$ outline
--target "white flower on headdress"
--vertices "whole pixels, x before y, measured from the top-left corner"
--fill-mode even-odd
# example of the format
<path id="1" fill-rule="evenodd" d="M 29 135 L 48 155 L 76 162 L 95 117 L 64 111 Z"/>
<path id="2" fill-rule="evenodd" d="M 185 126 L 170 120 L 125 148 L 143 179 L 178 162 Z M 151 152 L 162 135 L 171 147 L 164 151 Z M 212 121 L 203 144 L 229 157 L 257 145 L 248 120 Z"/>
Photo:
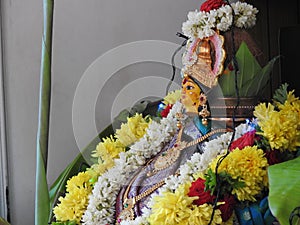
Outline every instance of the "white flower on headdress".
<path id="1" fill-rule="evenodd" d="M 212 36 L 216 32 L 215 30 L 217 29 L 224 32 L 229 30 L 231 26 L 233 17 L 232 12 L 232 8 L 234 11 L 235 18 L 234 24 L 236 27 L 243 28 L 249 28 L 255 25 L 256 21 L 256 14 L 259 12 L 256 8 L 249 4 L 240 2 L 236 2 L 231 4 L 231 8 L 229 5 L 225 5 L 217 9 L 214 9 L 208 12 L 199 11 L 192 11 L 188 13 L 188 20 L 182 24 L 182 33 L 192 39 L 199 38 L 201 39 L 207 37 Z"/>

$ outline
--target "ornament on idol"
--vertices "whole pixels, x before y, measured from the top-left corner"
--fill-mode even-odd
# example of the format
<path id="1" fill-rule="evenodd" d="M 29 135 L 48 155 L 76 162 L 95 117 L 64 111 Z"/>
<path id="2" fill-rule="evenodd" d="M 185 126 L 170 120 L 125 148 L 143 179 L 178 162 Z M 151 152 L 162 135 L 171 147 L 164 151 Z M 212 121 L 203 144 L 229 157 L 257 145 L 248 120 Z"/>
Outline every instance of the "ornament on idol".
<path id="1" fill-rule="evenodd" d="M 215 34 L 209 37 L 201 39 L 199 38 L 190 41 L 187 46 L 187 50 L 184 56 L 189 62 L 191 59 L 192 65 L 187 64 L 184 68 L 184 74 L 188 75 L 188 76 L 192 77 L 204 85 L 210 88 L 217 85 L 218 77 L 222 74 L 223 70 L 223 64 L 226 57 L 226 53 L 224 47 L 224 37 L 217 32 Z M 195 55 L 197 59 L 193 62 L 194 58 L 196 58 L 192 56 Z"/>
<path id="2" fill-rule="evenodd" d="M 208 121 L 209 120 L 206 118 L 210 116 L 210 112 L 209 112 L 207 104 L 206 105 L 207 100 L 206 96 L 203 94 L 201 94 L 200 97 L 200 101 L 204 103 L 200 104 L 202 105 L 201 107 L 201 111 L 199 112 L 199 116 L 203 118 L 201 120 L 203 125 L 206 126 L 208 125 Z"/>

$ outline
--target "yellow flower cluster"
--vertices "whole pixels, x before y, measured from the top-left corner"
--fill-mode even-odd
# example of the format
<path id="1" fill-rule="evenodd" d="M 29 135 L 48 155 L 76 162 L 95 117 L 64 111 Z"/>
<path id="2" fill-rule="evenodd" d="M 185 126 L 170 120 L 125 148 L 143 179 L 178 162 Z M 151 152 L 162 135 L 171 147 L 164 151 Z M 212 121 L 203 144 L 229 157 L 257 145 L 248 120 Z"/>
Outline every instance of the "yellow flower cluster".
<path id="1" fill-rule="evenodd" d="M 98 162 L 90 167 L 99 175 L 101 175 L 106 171 L 114 166 L 114 159 L 117 158 L 120 152 L 124 152 L 128 146 L 139 140 L 145 133 L 148 126 L 151 120 L 147 118 L 143 118 L 142 114 L 137 113 L 132 117 L 127 118 L 127 123 L 123 123 L 120 129 L 116 129 L 115 136 L 106 137 L 97 145 L 96 149 L 92 155 L 93 157 L 98 158 Z"/>
<path id="2" fill-rule="evenodd" d="M 66 189 L 67 193 L 66 193 L 65 197 L 60 197 L 59 200 L 60 203 L 53 209 L 55 216 L 58 221 L 76 221 L 79 225 L 82 216 L 85 211 L 88 204 L 88 197 L 92 190 L 92 186 L 89 181 L 91 179 L 91 175 L 86 172 L 81 172 L 67 181 Z"/>
<path id="3" fill-rule="evenodd" d="M 294 96 L 293 92 L 289 92 L 287 99 L 284 104 L 276 103 L 276 105 L 279 110 L 276 110 L 274 105 L 270 104 L 271 103 L 266 104 L 262 103 L 255 107 L 254 115 L 258 118 L 258 124 L 263 132 L 257 132 L 257 134 L 263 135 L 269 142 L 272 149 L 277 149 L 283 151 L 287 150 L 290 151 L 296 151 L 300 144 L 300 103 L 299 99 Z"/>
<path id="4" fill-rule="evenodd" d="M 148 119 L 149 118 L 143 118 L 142 114 L 135 114 L 135 116 L 128 118 L 127 122 L 126 124 L 122 124 L 120 129 L 117 129 L 116 132 L 115 136 L 123 145 L 124 146 L 128 146 L 139 140 L 145 133 L 146 130 L 149 124 Z"/>
<path id="5" fill-rule="evenodd" d="M 103 139 L 96 147 L 91 156 L 97 158 L 98 162 L 92 165 L 86 172 L 82 172 L 77 175 L 72 177 L 67 183 L 66 188 L 66 193 L 65 197 L 60 197 L 59 199 L 60 203 L 55 207 L 53 211 L 57 220 L 62 221 L 70 221 L 75 220 L 79 224 L 82 216 L 86 209 L 88 202 L 88 197 L 92 190 L 92 186 L 96 178 L 114 166 L 114 159 L 117 158 L 120 152 L 124 152 L 127 147 L 139 139 L 144 135 L 151 120 L 144 119 L 141 114 L 136 114 L 136 115 L 127 119 L 127 123 L 121 125 L 121 128 L 116 131 L 115 137 L 112 135 Z"/>
<path id="6" fill-rule="evenodd" d="M 213 207 L 212 205 L 205 204 L 198 206 L 193 204 L 193 201 L 199 197 L 189 197 L 187 194 L 191 183 L 180 186 L 174 192 L 165 192 L 161 195 L 153 197 L 154 203 L 152 209 L 152 213 L 148 219 L 148 222 L 152 225 L 172 225 L 174 224 L 183 225 L 208 224 L 211 218 Z M 215 212 L 213 220 L 211 224 L 222 224 L 221 211 L 217 209 Z"/>
<path id="7" fill-rule="evenodd" d="M 230 153 L 227 157 L 226 156 L 220 165 L 219 164 L 218 173 L 223 171 L 231 175 L 232 178 L 244 182 L 245 186 L 238 189 L 233 189 L 232 194 L 236 195 L 239 200 L 242 201 L 248 200 L 251 201 L 256 201 L 255 196 L 259 194 L 262 190 L 262 189 L 268 185 L 267 170 L 268 163 L 266 158 L 264 157 L 264 153 L 262 149 L 257 149 L 257 146 L 248 146 L 240 150 L 237 148 Z M 213 171 L 215 171 L 216 165 L 219 157 L 212 162 L 210 166 Z"/>
<path id="8" fill-rule="evenodd" d="M 122 145 L 120 141 L 114 139 L 112 135 L 110 136 L 105 138 L 97 145 L 96 149 L 92 155 L 92 157 L 98 158 L 98 163 L 92 165 L 91 167 L 98 175 L 102 175 L 106 170 L 114 166 L 114 158 L 118 157 L 119 153 L 125 151 L 125 146 Z"/>
<path id="9" fill-rule="evenodd" d="M 163 99 L 163 103 L 166 105 L 171 104 L 175 104 L 177 100 L 178 101 L 180 99 L 181 95 L 181 90 L 179 89 L 180 90 L 176 90 L 168 93 L 168 95 Z"/>

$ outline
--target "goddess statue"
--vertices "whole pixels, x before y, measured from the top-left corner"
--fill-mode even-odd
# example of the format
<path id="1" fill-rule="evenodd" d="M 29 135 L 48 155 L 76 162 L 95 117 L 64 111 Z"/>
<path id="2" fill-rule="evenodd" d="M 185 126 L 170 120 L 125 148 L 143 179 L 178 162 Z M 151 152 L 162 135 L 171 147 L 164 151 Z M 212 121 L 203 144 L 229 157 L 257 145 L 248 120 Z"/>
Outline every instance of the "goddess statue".
<path id="1" fill-rule="evenodd" d="M 196 152 L 202 152 L 202 147 L 204 142 L 214 138 L 219 134 L 230 130 L 226 125 L 213 122 L 208 101 L 207 94 L 217 85 L 218 77 L 224 72 L 224 64 L 229 62 L 232 58 L 232 54 L 231 50 L 233 43 L 229 32 L 225 32 L 222 36 L 219 31 L 207 37 L 203 38 L 196 38 L 188 41 L 186 53 L 183 56 L 186 60 L 184 64 L 181 94 L 181 102 L 183 106 L 183 114 L 178 113 L 178 131 L 174 137 L 156 156 L 152 158 L 141 168 L 132 175 L 127 184 L 122 187 L 118 195 L 116 205 L 116 224 L 120 224 L 124 220 L 132 220 L 136 217 L 142 215 L 143 208 L 147 207 L 147 203 L 154 192 L 164 184 L 164 179 L 177 173 L 178 168 L 188 160 Z M 243 40 L 251 47 L 253 55 L 259 55 L 259 51 L 249 34 L 240 29 L 235 28 L 237 38 L 235 43 L 238 47 Z M 188 116 L 188 121 L 184 126 L 180 122 L 181 116 Z"/>
<path id="2" fill-rule="evenodd" d="M 238 16 L 243 17 L 240 23 L 235 24 L 236 29 L 231 23 L 235 22 L 233 18 L 232 8 L 225 3 L 227 2 L 219 0 L 219 4 L 213 4 L 211 9 L 210 4 L 206 4 L 208 11 L 199 11 L 191 12 L 188 16 L 189 21 L 183 24 L 183 33 L 188 39 L 185 53 L 183 55 L 182 82 L 181 97 L 180 101 L 183 108 L 182 112 L 177 113 L 177 131 L 169 143 L 165 144 L 161 150 L 136 171 L 131 172 L 126 184 L 122 186 L 117 195 L 115 206 L 115 225 L 121 224 L 125 221 L 133 220 L 143 214 L 143 209 L 147 208 L 147 204 L 151 198 L 165 183 L 165 179 L 172 175 L 176 175 L 180 166 L 186 163 L 192 156 L 196 152 L 202 153 L 205 142 L 212 139 L 229 130 L 226 123 L 216 123 L 213 119 L 214 116 L 210 107 L 214 101 L 213 97 L 209 96 L 214 90 L 218 83 L 218 78 L 223 72 L 227 65 L 233 58 L 232 46 L 238 46 L 244 41 L 249 46 L 251 51 L 254 56 L 261 56 L 259 50 L 248 33 L 241 29 L 255 24 L 255 19 L 256 9 L 247 5 L 237 6 L 237 10 L 242 9 Z M 202 27 L 201 16 L 205 18 L 209 14 L 209 10 L 213 11 L 212 16 L 218 17 L 211 23 L 217 23 L 210 27 Z M 90 213 L 86 218 L 92 218 L 94 214 Z M 218 14 L 213 10 L 222 8 Z M 236 38 L 232 38 L 233 30 Z M 112 220 L 106 220 L 105 224 Z M 247 16 L 242 14 L 247 12 Z M 233 20 L 228 20 L 227 16 Z M 204 3 L 212 2 L 209 0 Z"/>
<path id="3" fill-rule="evenodd" d="M 121 190 L 118 195 L 116 206 L 117 224 L 119 224 L 123 220 L 132 220 L 136 216 L 141 216 L 142 209 L 145 207 L 149 198 L 153 192 L 164 184 L 164 179 L 169 176 L 176 174 L 178 168 L 189 159 L 196 152 L 201 152 L 201 147 L 204 141 L 205 141 L 217 134 L 228 131 L 225 129 L 211 129 L 208 118 L 210 115 L 206 97 L 204 93 L 193 77 L 189 76 L 185 76 L 182 83 L 181 101 L 184 107 L 184 113 L 189 115 L 189 119 L 184 127 L 180 122 L 180 117 L 183 115 L 178 114 L 178 132 L 171 141 L 162 149 L 160 153 L 146 163 L 146 165 L 135 172 L 131 179 Z"/>

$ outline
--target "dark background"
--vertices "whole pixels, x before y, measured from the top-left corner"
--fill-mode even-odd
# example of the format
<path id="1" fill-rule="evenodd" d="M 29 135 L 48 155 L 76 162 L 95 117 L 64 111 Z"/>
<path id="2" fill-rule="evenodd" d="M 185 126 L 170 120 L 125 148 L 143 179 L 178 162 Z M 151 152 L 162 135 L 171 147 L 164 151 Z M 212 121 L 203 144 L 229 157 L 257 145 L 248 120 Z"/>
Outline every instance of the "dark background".
<path id="1" fill-rule="evenodd" d="M 257 19 L 257 25 L 250 32 L 263 52 L 264 53 L 263 60 L 265 62 L 274 57 L 280 54 L 280 58 L 275 65 L 272 74 L 271 79 L 266 91 L 266 97 L 270 97 L 276 88 L 278 88 L 281 83 L 287 82 L 290 89 L 295 89 L 298 97 L 300 94 L 300 73 L 299 69 L 300 63 L 300 7 L 299 0 L 290 0 L 286 1 L 272 0 L 250 0 L 246 2 L 254 5 L 259 11 Z"/>

